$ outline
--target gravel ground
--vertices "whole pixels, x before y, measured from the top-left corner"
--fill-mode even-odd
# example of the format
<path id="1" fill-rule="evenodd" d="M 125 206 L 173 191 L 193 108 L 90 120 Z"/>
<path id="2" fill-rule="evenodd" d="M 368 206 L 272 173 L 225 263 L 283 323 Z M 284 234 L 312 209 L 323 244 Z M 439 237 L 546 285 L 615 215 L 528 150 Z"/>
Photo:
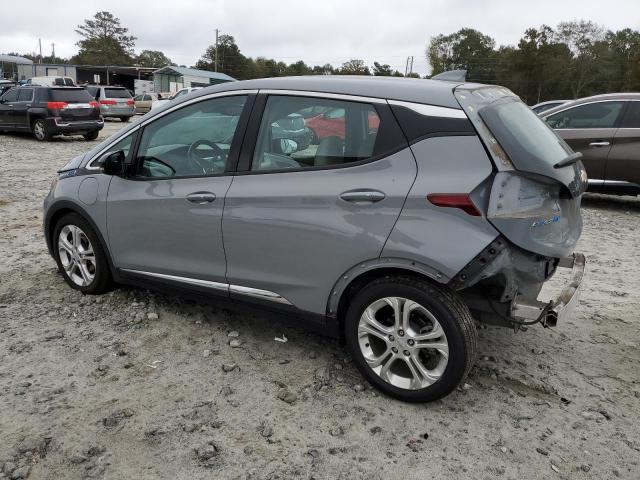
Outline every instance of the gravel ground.
<path id="1" fill-rule="evenodd" d="M 588 264 L 582 300 L 575 317 L 553 329 L 534 327 L 523 333 L 489 327 L 480 331 L 479 358 L 465 385 L 441 401 L 425 405 L 409 405 L 383 397 L 366 385 L 338 342 L 255 316 L 241 315 L 155 293 L 124 287 L 101 297 L 82 296 L 65 285 L 46 249 L 41 229 L 41 204 L 56 169 L 94 143 L 73 137 L 40 144 L 27 135 L 1 135 L 0 146 L 0 478 L 60 479 L 65 478 L 156 478 L 179 479 L 224 478 L 290 479 L 475 478 L 572 478 L 583 479 L 640 478 L 640 406 L 639 259 L 640 200 L 628 197 L 587 196 L 584 202 L 585 230 L 578 249 L 587 255 Z M 120 123 L 108 122 L 98 141 L 122 127 Z M 285 334 L 287 343 L 273 340 Z"/>

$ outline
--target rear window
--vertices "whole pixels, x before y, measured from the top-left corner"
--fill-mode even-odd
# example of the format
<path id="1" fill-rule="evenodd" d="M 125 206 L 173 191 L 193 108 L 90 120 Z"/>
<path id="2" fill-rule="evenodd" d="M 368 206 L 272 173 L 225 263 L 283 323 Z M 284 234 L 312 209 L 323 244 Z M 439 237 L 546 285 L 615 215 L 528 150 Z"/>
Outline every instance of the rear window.
<path id="1" fill-rule="evenodd" d="M 88 103 L 94 100 L 92 96 L 85 90 L 80 88 L 67 88 L 55 89 L 55 88 L 50 90 L 50 99 L 53 101 L 58 101 L 72 103 Z"/>
<path id="2" fill-rule="evenodd" d="M 481 108 L 478 113 L 487 126 L 495 136 L 512 160 L 526 156 L 553 165 L 562 160 L 572 153 L 569 147 L 526 105 L 514 97 L 508 97 Z"/>
<path id="3" fill-rule="evenodd" d="M 105 88 L 105 98 L 132 98 L 130 94 L 127 89 L 121 88 Z"/>

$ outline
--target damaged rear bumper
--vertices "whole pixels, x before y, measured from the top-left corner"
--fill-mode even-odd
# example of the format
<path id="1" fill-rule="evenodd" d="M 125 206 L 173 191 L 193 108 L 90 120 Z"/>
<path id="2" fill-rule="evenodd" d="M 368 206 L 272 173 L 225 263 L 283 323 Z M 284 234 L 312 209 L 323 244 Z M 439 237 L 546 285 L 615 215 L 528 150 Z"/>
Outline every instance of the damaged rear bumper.
<path id="1" fill-rule="evenodd" d="M 558 268 L 570 268 L 572 271 L 570 281 L 562 288 L 557 297 L 547 303 L 536 300 L 531 300 L 518 296 L 511 302 L 511 316 L 517 321 L 523 323 L 535 323 L 540 322 L 546 327 L 553 327 L 559 322 L 571 317 L 576 306 L 579 302 L 580 293 L 585 266 L 586 261 L 584 255 L 580 253 L 574 253 L 573 256 L 561 258 L 558 264 Z"/>

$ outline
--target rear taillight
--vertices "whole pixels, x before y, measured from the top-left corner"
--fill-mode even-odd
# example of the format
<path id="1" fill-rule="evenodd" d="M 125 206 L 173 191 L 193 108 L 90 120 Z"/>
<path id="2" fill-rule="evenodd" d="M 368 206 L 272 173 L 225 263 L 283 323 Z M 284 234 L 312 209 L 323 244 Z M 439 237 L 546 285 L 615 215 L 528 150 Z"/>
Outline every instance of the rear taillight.
<path id="1" fill-rule="evenodd" d="M 100 100 L 100 104 L 103 105 L 115 105 L 116 103 L 116 101 L 114 100 Z"/>
<path id="2" fill-rule="evenodd" d="M 127 105 L 131 106 L 134 105 L 134 100 L 132 99 L 128 100 L 127 101 Z"/>
<path id="3" fill-rule="evenodd" d="M 98 108 L 99 107 L 99 103 L 96 101 L 93 101 L 89 102 L 89 105 L 94 108 Z"/>
<path id="4" fill-rule="evenodd" d="M 462 194 L 458 193 L 442 193 L 438 194 L 431 194 L 427 195 L 427 200 L 434 205 L 441 207 L 457 208 L 462 210 L 468 214 L 474 216 L 481 216 L 481 213 L 475 205 L 467 193 Z"/>
<path id="5" fill-rule="evenodd" d="M 67 103 L 65 102 L 47 102 L 47 108 L 50 110 L 59 110 L 63 109 L 67 107 Z"/>

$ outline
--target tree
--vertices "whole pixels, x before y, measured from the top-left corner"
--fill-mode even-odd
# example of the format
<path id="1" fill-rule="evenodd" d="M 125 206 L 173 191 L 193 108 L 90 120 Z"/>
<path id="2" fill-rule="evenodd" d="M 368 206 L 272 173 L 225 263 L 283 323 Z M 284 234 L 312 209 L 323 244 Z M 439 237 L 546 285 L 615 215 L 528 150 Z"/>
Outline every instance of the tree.
<path id="1" fill-rule="evenodd" d="M 336 73 L 340 75 L 371 75 L 369 68 L 365 65 L 363 60 L 355 59 L 350 60 L 350 61 L 343 63 L 340 69 Z"/>
<path id="2" fill-rule="evenodd" d="M 133 62 L 134 48 L 136 37 L 128 35 L 128 29 L 120 25 L 120 20 L 108 11 L 96 12 L 93 19 L 85 19 L 84 25 L 79 25 L 75 31 L 84 38 L 77 43 L 80 48 L 78 54 L 71 59 L 74 63 L 94 65 L 131 65 Z"/>
<path id="3" fill-rule="evenodd" d="M 221 35 L 218 40 L 217 57 L 218 55 L 218 65 L 217 70 L 239 80 L 252 78 L 250 70 L 249 60 L 253 61 L 244 56 L 237 45 L 233 36 L 229 35 Z M 196 68 L 211 71 L 215 71 L 216 45 L 210 45 L 200 59 L 196 64 Z"/>
<path id="4" fill-rule="evenodd" d="M 449 70 L 464 69 L 468 71 L 468 78 L 477 81 L 492 81 L 495 77 L 493 67 L 495 42 L 491 37 L 471 28 L 464 28 L 450 35 L 440 35 L 431 38 L 426 50 L 427 58 L 431 65 L 433 75 Z"/>
<path id="5" fill-rule="evenodd" d="M 373 71 L 373 75 L 376 76 L 391 76 L 392 74 L 392 70 L 390 66 L 391 65 L 386 64 L 382 65 L 379 63 L 374 61 Z"/>
<path id="6" fill-rule="evenodd" d="M 159 68 L 174 64 L 163 52 L 155 50 L 144 50 L 136 57 L 135 62 L 138 66 L 147 67 L 155 67 Z"/>
<path id="7" fill-rule="evenodd" d="M 558 26 L 556 33 L 557 40 L 566 45 L 573 57 L 568 67 L 568 78 L 573 97 L 577 98 L 586 95 L 595 80 L 602 73 L 604 56 L 607 47 L 602 43 L 605 39 L 605 32 L 602 27 L 592 22 L 584 21 L 561 22 Z"/>

